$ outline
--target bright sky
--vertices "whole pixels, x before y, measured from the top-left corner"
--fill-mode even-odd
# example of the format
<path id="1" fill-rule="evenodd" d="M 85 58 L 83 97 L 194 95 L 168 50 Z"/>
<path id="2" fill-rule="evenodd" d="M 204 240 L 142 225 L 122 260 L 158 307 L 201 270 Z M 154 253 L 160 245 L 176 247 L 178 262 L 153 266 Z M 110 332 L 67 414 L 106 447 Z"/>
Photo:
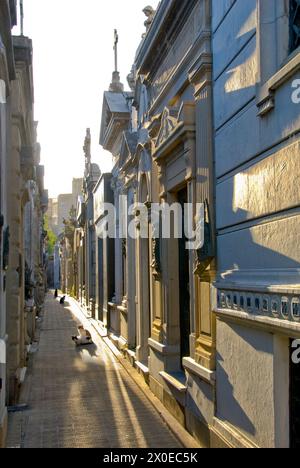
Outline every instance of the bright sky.
<path id="1" fill-rule="evenodd" d="M 99 147 L 99 139 L 103 92 L 108 89 L 114 65 L 113 46 L 114 29 L 117 28 L 119 33 L 119 68 L 123 83 L 127 85 L 126 76 L 130 71 L 141 36 L 145 30 L 144 23 L 146 19 L 142 11 L 147 4 L 147 0 L 50 0 L 24 0 L 24 34 L 33 39 L 34 53 L 35 111 L 35 120 L 39 120 L 38 139 L 42 146 L 42 163 L 46 167 L 45 185 L 49 192 L 50 197 L 55 197 L 59 194 L 71 192 L 72 177 L 82 177 L 84 168 L 83 146 L 86 127 L 91 128 L 93 142 L 92 149 L 93 161 L 99 164 L 104 173 L 112 168 L 111 156 Z M 150 4 L 156 9 L 159 0 L 150 0 Z M 15 28 L 14 34 L 19 34 L 19 28 Z"/>

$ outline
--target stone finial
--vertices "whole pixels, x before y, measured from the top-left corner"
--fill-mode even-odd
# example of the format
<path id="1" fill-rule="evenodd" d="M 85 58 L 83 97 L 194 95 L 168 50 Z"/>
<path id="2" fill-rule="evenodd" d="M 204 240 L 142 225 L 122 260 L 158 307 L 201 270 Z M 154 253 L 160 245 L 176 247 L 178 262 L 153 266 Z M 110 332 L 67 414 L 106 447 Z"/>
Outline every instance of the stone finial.
<path id="1" fill-rule="evenodd" d="M 121 82 L 120 77 L 120 73 L 116 71 L 114 71 L 112 77 L 112 81 L 110 85 L 109 91 L 115 93 L 122 93 L 124 90 L 124 86 Z"/>
<path id="2" fill-rule="evenodd" d="M 148 5 L 143 10 L 143 12 L 147 18 L 147 19 L 144 24 L 146 28 L 146 33 L 144 33 L 142 37 L 145 38 L 150 28 L 155 16 L 156 10 L 154 10 L 152 6 Z"/>

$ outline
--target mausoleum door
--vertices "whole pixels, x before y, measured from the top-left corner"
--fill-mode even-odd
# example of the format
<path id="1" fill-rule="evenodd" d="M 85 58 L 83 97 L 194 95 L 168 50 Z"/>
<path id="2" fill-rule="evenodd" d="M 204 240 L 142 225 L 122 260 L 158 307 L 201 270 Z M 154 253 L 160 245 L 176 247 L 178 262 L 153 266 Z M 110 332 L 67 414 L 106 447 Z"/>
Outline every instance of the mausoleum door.
<path id="1" fill-rule="evenodd" d="M 138 322 L 137 339 L 138 343 L 137 350 L 137 359 L 148 367 L 149 353 L 150 355 L 149 343 L 148 343 L 151 336 L 151 328 L 152 324 L 151 313 L 151 287 L 150 278 L 151 274 L 150 265 L 150 221 L 149 219 L 148 228 L 148 238 L 139 238 L 138 243 L 139 269 L 137 277 L 139 287 L 138 306 Z M 149 200 L 149 194 L 146 177 L 142 176 L 140 183 L 139 203 L 147 205 Z"/>
<path id="2" fill-rule="evenodd" d="M 179 285 L 180 307 L 180 318 L 179 322 L 180 326 L 180 338 L 181 362 L 184 357 L 190 357 L 190 331 L 191 327 L 190 322 L 190 295 L 189 272 L 189 251 L 186 247 L 187 240 L 185 236 L 184 227 L 184 218 L 185 204 L 188 203 L 188 197 L 187 188 L 186 188 L 178 193 L 178 201 L 182 208 L 183 217 L 182 218 L 182 229 L 183 235 L 181 239 L 180 238 L 178 243 L 179 253 Z"/>
<path id="3" fill-rule="evenodd" d="M 104 245 L 103 240 L 102 238 L 98 238 L 98 299 L 99 297 L 98 304 L 98 318 L 102 323 L 103 321 L 103 317 L 104 297 L 104 284 L 103 269 L 104 265 L 103 258 L 103 251 Z"/>

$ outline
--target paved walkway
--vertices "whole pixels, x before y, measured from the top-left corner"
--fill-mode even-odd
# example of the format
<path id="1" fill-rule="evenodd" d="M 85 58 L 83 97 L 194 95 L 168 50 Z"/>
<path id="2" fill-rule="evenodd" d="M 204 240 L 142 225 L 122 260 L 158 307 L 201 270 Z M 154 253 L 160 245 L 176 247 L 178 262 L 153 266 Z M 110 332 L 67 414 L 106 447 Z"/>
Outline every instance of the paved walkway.
<path id="1" fill-rule="evenodd" d="M 76 334 L 78 321 L 72 313 L 71 306 L 67 304 L 63 307 L 48 295 L 45 314 L 41 327 L 38 351 L 30 358 L 29 368 L 25 393 L 29 409 L 21 413 L 10 414 L 8 440 L 7 447 L 35 448 L 178 448 L 179 444 L 142 392 L 136 385 L 95 331 L 92 332 L 95 345 L 76 349 L 71 339 L 72 335 Z"/>

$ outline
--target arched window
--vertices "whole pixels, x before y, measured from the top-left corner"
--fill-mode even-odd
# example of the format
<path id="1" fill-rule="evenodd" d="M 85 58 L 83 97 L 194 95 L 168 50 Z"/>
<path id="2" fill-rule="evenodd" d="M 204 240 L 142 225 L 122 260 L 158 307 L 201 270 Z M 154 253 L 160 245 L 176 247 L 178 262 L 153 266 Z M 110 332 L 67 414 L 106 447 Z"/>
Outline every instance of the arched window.
<path id="1" fill-rule="evenodd" d="M 290 52 L 292 52 L 297 49 L 300 45 L 300 0 L 290 0 Z"/>

